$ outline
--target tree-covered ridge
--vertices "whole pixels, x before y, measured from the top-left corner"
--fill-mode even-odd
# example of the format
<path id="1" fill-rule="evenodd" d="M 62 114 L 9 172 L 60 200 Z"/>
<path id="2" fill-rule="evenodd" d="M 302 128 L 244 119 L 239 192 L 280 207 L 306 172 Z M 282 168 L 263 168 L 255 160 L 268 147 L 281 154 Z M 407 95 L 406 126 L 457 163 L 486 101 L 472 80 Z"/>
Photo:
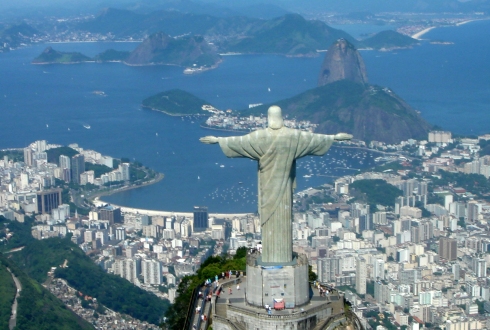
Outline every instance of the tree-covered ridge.
<path id="1" fill-rule="evenodd" d="M 130 52 L 122 51 L 118 51 L 111 49 L 105 51 L 99 54 L 92 58 L 78 52 L 62 52 L 55 50 L 51 47 L 47 47 L 43 52 L 32 61 L 33 64 L 69 64 L 73 63 L 94 62 L 115 62 L 113 61 L 121 62 L 125 60 L 129 57 Z"/>
<path id="2" fill-rule="evenodd" d="M 171 115 L 182 115 L 203 114 L 207 114 L 202 109 L 202 105 L 210 104 L 208 102 L 180 89 L 173 89 L 168 91 L 162 92 L 144 99 L 142 103 L 143 107 L 145 107 L 164 112 Z"/>
<path id="3" fill-rule="evenodd" d="M 357 180 L 349 185 L 349 191 L 351 195 L 355 196 L 355 200 L 364 202 L 372 206 L 373 211 L 376 205 L 380 205 L 394 207 L 395 203 L 395 199 L 403 194 L 401 190 L 383 180 L 379 179 L 373 180 Z"/>
<path id="4" fill-rule="evenodd" d="M 308 20 L 297 14 L 286 14 L 267 19 L 260 19 L 235 15 L 231 17 L 216 17 L 213 13 L 201 14 L 186 12 L 163 10 L 143 14 L 130 11 L 111 8 L 107 8 L 91 21 L 80 23 L 79 29 L 96 33 L 114 33 L 117 37 L 129 36 L 136 38 L 143 33 L 149 35 L 162 31 L 170 35 L 199 34 L 212 39 L 220 52 L 260 53 L 279 54 L 294 56 L 317 55 L 317 50 L 327 49 L 334 42 L 340 38 L 346 39 L 357 46 L 376 48 L 406 47 L 411 45 L 401 36 L 396 36 L 391 33 L 381 34 L 364 43 L 360 42 L 342 30 L 335 29 L 318 20 Z"/>
<path id="5" fill-rule="evenodd" d="M 340 80 L 307 91 L 288 99 L 278 101 L 273 104 L 280 106 L 284 115 L 301 120 L 306 120 L 319 125 L 315 131 L 321 133 L 331 134 L 339 131 L 353 134 L 354 138 L 366 141 L 374 140 L 389 143 L 393 143 L 412 138 L 424 138 L 430 129 L 430 125 L 421 118 L 419 114 L 392 91 L 387 88 L 356 83 L 348 80 Z M 272 104 L 266 104 L 247 110 L 243 110 L 243 114 L 264 114 Z"/>
<path id="6" fill-rule="evenodd" d="M 47 160 L 49 163 L 53 163 L 58 165 L 59 167 L 59 159 L 61 155 L 66 156 L 71 158 L 72 157 L 80 153 L 74 149 L 70 147 L 64 146 L 61 147 L 53 148 L 46 150 L 47 156 Z"/>
<path id="7" fill-rule="evenodd" d="M 24 22 L 19 24 L 14 24 L 6 26 L 0 26 L 0 52 L 9 50 L 11 48 L 16 48 L 24 44 L 29 43 L 31 36 L 43 34 L 31 26 Z"/>
<path id="8" fill-rule="evenodd" d="M 392 30 L 386 30 L 378 33 L 373 36 L 363 40 L 357 45 L 360 47 L 364 47 L 376 49 L 384 49 L 408 47 L 419 44 L 419 41 L 408 36 L 404 35 Z"/>
<path id="9" fill-rule="evenodd" d="M 448 186 L 451 182 L 454 187 L 459 187 L 463 188 L 469 192 L 476 195 L 480 198 L 486 199 L 490 199 L 488 192 L 490 189 L 490 182 L 484 175 L 478 174 L 469 174 L 458 172 L 450 172 L 441 170 L 437 173 L 441 175 L 440 179 L 434 176 L 432 179 L 434 185 L 443 186 Z"/>
<path id="10" fill-rule="evenodd" d="M 44 282 L 51 267 L 58 267 L 54 276 L 65 279 L 69 285 L 87 295 L 97 298 L 100 303 L 118 312 L 130 315 L 135 318 L 155 324 L 159 323 L 161 317 L 169 307 L 169 302 L 139 288 L 119 276 L 107 274 L 90 259 L 78 246 L 71 242 L 69 238 L 53 238 L 42 240 L 35 240 L 30 234 L 30 225 L 28 224 L 22 226 L 16 225 L 16 221 L 10 222 L 4 219 L 8 227 L 14 230 L 14 236 L 23 237 L 22 242 L 24 249 L 11 255 L 11 259 L 18 265 L 30 276 L 39 282 Z M 68 264 L 68 268 L 59 268 L 66 260 Z"/>
<path id="11" fill-rule="evenodd" d="M 14 300 L 16 292 L 16 287 L 11 275 L 8 271 L 6 266 L 0 263 L 0 329 L 8 329 L 9 321 L 11 314 L 12 304 Z"/>
<path id="12" fill-rule="evenodd" d="M 130 54 L 125 63 L 131 65 L 175 65 L 189 67 L 212 67 L 216 65 L 221 61 L 221 57 L 211 45 L 200 35 L 186 36 L 182 36 L 174 38 L 162 32 L 158 32 L 151 35 L 146 39 L 134 50 Z"/>
<path id="13" fill-rule="evenodd" d="M 33 240 L 31 233 L 31 229 L 33 222 L 33 218 L 25 216 L 25 220 L 23 223 L 16 221 L 10 221 L 0 214 L 0 239 L 5 239 L 0 242 L 0 253 L 24 246 Z M 10 233 L 9 237 L 7 237 L 7 233 Z"/>
<path id="14" fill-rule="evenodd" d="M 264 21 L 244 33 L 244 37 L 230 40 L 220 46 L 223 51 L 246 53 L 266 53 L 290 55 L 317 55 L 317 50 L 326 49 L 334 42 L 340 38 L 346 39 L 353 43 L 357 41 L 344 31 L 335 29 L 328 26 L 324 23 L 319 21 L 309 21 L 297 14 L 288 14 L 277 18 Z"/>
<path id="15" fill-rule="evenodd" d="M 14 162 L 24 161 L 24 155 L 22 150 L 0 150 L 0 159 L 4 159 L 5 156 L 7 156 L 9 160 L 11 160 Z"/>
<path id="16" fill-rule="evenodd" d="M 129 51 L 119 51 L 112 49 L 110 49 L 96 55 L 94 58 L 95 61 L 100 62 L 119 62 L 124 61 L 129 57 L 130 53 Z"/>
<path id="17" fill-rule="evenodd" d="M 33 64 L 38 64 L 57 63 L 64 64 L 73 63 L 77 63 L 91 61 L 91 58 L 78 52 L 62 52 L 54 50 L 52 47 L 47 47 L 41 54 L 32 61 Z"/>
<path id="18" fill-rule="evenodd" d="M 102 175 L 110 172 L 113 171 L 113 168 L 111 168 L 105 165 L 95 164 L 89 162 L 85 162 L 85 171 L 94 171 L 94 176 L 95 178 L 99 178 Z"/>
<path id="19" fill-rule="evenodd" d="M 0 255 L 0 270 L 2 275 L 8 266 L 12 272 L 20 281 L 22 288 L 18 301 L 17 318 L 17 324 L 16 329 L 57 330 L 88 329 L 94 329 L 91 325 L 68 309 L 65 305 L 40 284 L 31 278 L 30 278 L 13 263 L 7 259 L 2 255 Z"/>
<path id="20" fill-rule="evenodd" d="M 244 247 L 240 247 L 237 251 L 236 255 L 232 258 L 221 257 L 217 256 L 210 257 L 205 261 L 203 262 L 195 275 L 185 276 L 181 281 L 177 290 L 177 296 L 173 305 L 171 305 L 165 315 L 167 318 L 167 325 L 169 329 L 183 329 L 186 319 L 186 314 L 192 299 L 192 294 L 195 289 L 203 285 L 206 279 L 214 279 L 214 276 L 230 270 L 236 270 L 245 271 L 246 267 L 246 259 L 247 249 Z"/>

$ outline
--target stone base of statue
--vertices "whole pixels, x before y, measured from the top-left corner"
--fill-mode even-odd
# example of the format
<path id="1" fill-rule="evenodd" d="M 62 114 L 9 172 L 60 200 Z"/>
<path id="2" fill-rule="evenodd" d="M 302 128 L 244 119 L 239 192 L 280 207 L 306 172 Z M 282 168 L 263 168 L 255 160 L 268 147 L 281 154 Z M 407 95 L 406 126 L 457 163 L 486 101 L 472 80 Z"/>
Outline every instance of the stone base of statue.
<path id="1" fill-rule="evenodd" d="M 284 304 L 285 309 L 290 309 L 307 304 L 310 300 L 311 293 L 308 278 L 308 261 L 306 256 L 302 254 L 294 256 L 293 261 L 287 264 L 267 263 L 262 262 L 260 253 L 255 253 L 247 256 L 247 264 L 246 268 L 247 274 L 247 283 L 246 300 L 248 304 L 259 307 L 267 305 L 274 306 L 274 302 Z"/>

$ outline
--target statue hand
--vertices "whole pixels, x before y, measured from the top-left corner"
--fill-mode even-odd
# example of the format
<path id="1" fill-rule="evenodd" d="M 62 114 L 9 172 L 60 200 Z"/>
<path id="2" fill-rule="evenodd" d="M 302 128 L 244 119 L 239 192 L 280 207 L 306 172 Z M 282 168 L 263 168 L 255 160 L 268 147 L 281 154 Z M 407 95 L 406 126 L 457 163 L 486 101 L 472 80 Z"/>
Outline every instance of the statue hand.
<path id="1" fill-rule="evenodd" d="M 218 143 L 218 138 L 214 136 L 208 136 L 200 138 L 200 142 L 207 144 L 213 144 Z"/>
<path id="2" fill-rule="evenodd" d="M 339 133 L 334 136 L 334 140 L 337 141 L 351 140 L 353 137 L 353 135 L 345 133 Z"/>

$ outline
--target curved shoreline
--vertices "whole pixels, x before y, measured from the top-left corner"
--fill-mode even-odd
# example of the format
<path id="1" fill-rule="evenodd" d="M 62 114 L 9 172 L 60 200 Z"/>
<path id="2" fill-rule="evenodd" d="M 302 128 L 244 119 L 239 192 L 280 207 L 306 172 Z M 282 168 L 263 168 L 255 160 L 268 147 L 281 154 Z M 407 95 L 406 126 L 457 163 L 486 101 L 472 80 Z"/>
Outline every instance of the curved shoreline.
<path id="1" fill-rule="evenodd" d="M 160 173 L 156 175 L 158 176 L 153 179 L 145 182 L 139 185 L 124 186 L 113 190 L 97 192 L 87 198 L 93 202 L 97 201 L 101 201 L 105 203 L 110 203 L 104 201 L 100 199 L 100 197 L 113 195 L 113 194 L 130 190 L 154 184 L 159 182 L 160 181 L 164 178 L 164 174 Z"/>
<path id="2" fill-rule="evenodd" d="M 207 114 L 198 113 L 192 114 L 184 114 L 170 113 L 160 109 L 154 108 L 147 106 L 143 105 L 139 105 L 141 106 L 141 108 L 150 110 L 160 112 L 172 117 L 184 117 L 199 116 L 199 117 L 210 116 Z"/>
<path id="3" fill-rule="evenodd" d="M 490 18 L 483 18 L 481 19 L 472 19 L 464 21 L 459 22 L 451 25 L 447 25 L 433 26 L 427 28 L 412 35 L 411 34 L 411 38 L 418 40 L 424 40 L 420 38 L 423 36 L 423 35 L 436 28 L 445 27 L 451 27 L 456 26 L 456 27 L 467 24 L 472 22 L 479 21 L 487 20 Z"/>
<path id="4" fill-rule="evenodd" d="M 130 207 L 119 205 L 105 201 L 100 197 L 109 196 L 113 194 L 138 188 L 154 184 L 160 181 L 164 178 L 164 174 L 158 173 L 158 176 L 154 179 L 144 183 L 140 185 L 134 186 L 124 187 L 113 190 L 96 193 L 89 198 L 95 205 L 110 204 L 121 209 L 122 212 L 134 213 L 141 214 L 145 214 L 151 216 L 180 216 L 189 217 L 193 216 L 193 212 L 168 211 L 143 209 Z M 209 216 L 220 218 L 224 218 L 228 219 L 236 217 L 241 217 L 254 214 L 252 213 L 210 213 Z"/>

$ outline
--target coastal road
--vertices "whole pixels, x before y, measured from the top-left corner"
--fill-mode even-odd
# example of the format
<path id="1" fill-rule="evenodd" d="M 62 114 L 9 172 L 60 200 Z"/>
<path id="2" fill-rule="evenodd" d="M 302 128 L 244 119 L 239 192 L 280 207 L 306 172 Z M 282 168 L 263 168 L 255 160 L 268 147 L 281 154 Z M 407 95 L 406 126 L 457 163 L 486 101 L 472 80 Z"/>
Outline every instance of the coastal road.
<path id="1" fill-rule="evenodd" d="M 17 301 L 19 296 L 22 289 L 21 283 L 20 282 L 17 278 L 11 271 L 9 268 L 6 269 L 10 272 L 13 279 L 15 283 L 17 290 L 14 301 L 12 307 L 11 317 L 9 321 L 9 330 L 13 330 L 16 326 L 17 310 L 18 303 Z"/>

